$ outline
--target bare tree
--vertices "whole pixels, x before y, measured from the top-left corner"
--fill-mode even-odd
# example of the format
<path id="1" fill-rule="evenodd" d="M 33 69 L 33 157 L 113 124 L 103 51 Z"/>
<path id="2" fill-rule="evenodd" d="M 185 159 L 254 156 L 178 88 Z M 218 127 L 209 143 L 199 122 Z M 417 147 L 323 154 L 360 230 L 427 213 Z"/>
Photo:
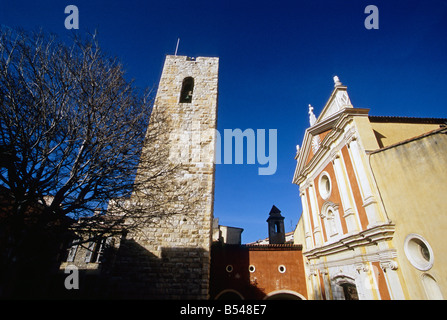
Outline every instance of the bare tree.
<path id="1" fill-rule="evenodd" d="M 168 147 L 162 140 L 169 135 L 167 129 L 168 125 L 162 115 L 152 115 L 151 124 L 148 128 L 152 107 L 152 96 L 150 92 L 138 90 L 132 81 L 127 80 L 123 67 L 118 59 L 107 56 L 100 48 L 94 35 L 87 40 L 75 39 L 68 45 L 56 37 L 42 32 L 32 33 L 2 28 L 0 32 L 0 178 L 1 206 L 0 215 L 2 226 L 7 225 L 11 234 L 23 234 L 25 229 L 33 237 L 55 231 L 57 226 L 65 227 L 66 217 L 77 220 L 81 217 L 89 217 L 82 228 L 89 228 L 97 233 L 109 232 L 125 220 L 133 222 L 127 224 L 127 228 L 135 228 L 155 217 L 189 211 L 188 207 L 179 195 L 187 193 L 186 186 L 174 186 L 169 193 L 165 187 L 173 181 L 176 165 L 165 161 L 169 153 Z M 174 212 L 166 212 L 163 202 L 179 202 Z M 112 199 L 114 209 L 103 213 Z M 147 148 L 142 155 L 142 145 L 153 145 Z M 104 223 L 111 214 L 113 210 L 113 218 Z"/>

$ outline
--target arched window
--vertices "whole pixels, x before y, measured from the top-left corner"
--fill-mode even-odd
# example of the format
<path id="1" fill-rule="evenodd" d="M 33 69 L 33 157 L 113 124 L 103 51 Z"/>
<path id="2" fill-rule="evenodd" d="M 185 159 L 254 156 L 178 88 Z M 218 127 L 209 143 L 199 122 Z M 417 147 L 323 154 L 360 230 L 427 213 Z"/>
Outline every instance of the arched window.
<path id="1" fill-rule="evenodd" d="M 337 240 L 342 236 L 342 229 L 338 209 L 338 205 L 333 203 L 327 200 L 323 205 L 321 211 L 320 216 L 323 220 L 326 232 L 327 237 L 327 241 L 330 242 Z"/>
<path id="2" fill-rule="evenodd" d="M 427 296 L 428 299 L 433 300 L 443 300 L 443 296 L 441 291 L 436 281 L 431 275 L 427 274 L 423 274 L 422 276 L 422 280 Z"/>
<path id="3" fill-rule="evenodd" d="M 194 88 L 194 79 L 191 77 L 185 77 L 182 83 L 182 87 L 180 97 L 180 103 L 191 103 L 192 99 L 193 92 Z"/>
<path id="4" fill-rule="evenodd" d="M 327 211 L 326 220 L 326 230 L 329 236 L 332 237 L 338 235 L 338 233 L 336 217 L 335 217 L 333 209 L 329 207 Z"/>
<path id="5" fill-rule="evenodd" d="M 276 233 L 280 233 L 281 231 L 281 225 L 280 221 L 276 221 L 275 224 L 275 231 Z"/>

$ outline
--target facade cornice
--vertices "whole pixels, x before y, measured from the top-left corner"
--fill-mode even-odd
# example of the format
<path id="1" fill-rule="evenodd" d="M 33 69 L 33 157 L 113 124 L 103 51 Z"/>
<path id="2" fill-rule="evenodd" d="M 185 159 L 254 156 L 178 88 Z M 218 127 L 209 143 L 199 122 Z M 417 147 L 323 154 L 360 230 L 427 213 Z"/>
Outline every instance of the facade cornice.
<path id="1" fill-rule="evenodd" d="M 327 268 L 331 268 L 341 266 L 345 266 L 350 264 L 354 265 L 357 272 L 364 271 L 368 271 L 368 266 L 367 262 L 379 262 L 382 270 L 386 271 L 387 269 L 396 270 L 398 267 L 398 263 L 394 260 L 397 256 L 396 249 L 386 249 L 371 253 L 357 254 L 353 253 L 353 255 L 349 257 L 327 260 L 320 260 L 313 263 L 309 265 L 309 275 L 315 275 L 317 270 L 323 273 L 326 273 Z M 337 278 L 336 274 L 334 278 Z"/>
<path id="2" fill-rule="evenodd" d="M 342 238 L 336 242 L 320 246 L 307 251 L 302 254 L 309 260 L 313 259 L 317 259 L 321 257 L 349 250 L 353 250 L 354 248 L 371 244 L 377 244 L 378 242 L 392 239 L 395 229 L 395 224 L 388 223 L 369 228 L 363 231 L 354 234 L 348 235 Z"/>

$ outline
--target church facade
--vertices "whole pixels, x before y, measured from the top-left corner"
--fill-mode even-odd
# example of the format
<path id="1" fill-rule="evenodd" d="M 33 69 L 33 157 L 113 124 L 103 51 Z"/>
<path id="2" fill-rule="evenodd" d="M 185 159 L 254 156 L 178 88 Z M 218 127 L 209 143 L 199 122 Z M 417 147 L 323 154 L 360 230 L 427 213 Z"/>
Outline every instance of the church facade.
<path id="1" fill-rule="evenodd" d="M 313 107 L 309 106 L 310 127 L 306 129 L 302 145 L 297 147 L 297 165 L 292 182 L 298 185 L 303 211 L 295 232 L 294 242 L 303 244 L 309 299 L 443 299 L 447 287 L 447 279 L 443 267 L 447 261 L 442 239 L 443 230 L 447 227 L 447 219 L 442 198 L 446 191 L 447 166 L 446 119 L 439 119 L 369 116 L 369 109 L 353 108 L 346 88 L 338 78 L 334 76 L 334 89 L 317 119 L 313 112 Z"/>

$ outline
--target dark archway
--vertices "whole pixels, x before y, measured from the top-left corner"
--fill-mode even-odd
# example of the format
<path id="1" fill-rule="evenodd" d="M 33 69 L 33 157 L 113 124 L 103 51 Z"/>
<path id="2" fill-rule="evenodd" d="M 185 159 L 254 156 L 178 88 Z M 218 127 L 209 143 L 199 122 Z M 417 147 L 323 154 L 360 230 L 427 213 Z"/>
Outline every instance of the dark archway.
<path id="1" fill-rule="evenodd" d="M 225 290 L 223 291 L 217 295 L 215 299 L 218 300 L 243 300 L 243 296 L 238 292 L 235 290 Z"/>
<path id="2" fill-rule="evenodd" d="M 273 292 L 268 295 L 263 299 L 265 300 L 305 300 L 305 298 L 301 295 L 300 294 L 293 291 L 287 290 L 282 290 L 284 291 L 279 291 Z"/>
<path id="3" fill-rule="evenodd" d="M 344 283 L 340 285 L 343 289 L 345 300 L 359 300 L 358 295 L 357 289 L 355 284 L 348 283 Z"/>

